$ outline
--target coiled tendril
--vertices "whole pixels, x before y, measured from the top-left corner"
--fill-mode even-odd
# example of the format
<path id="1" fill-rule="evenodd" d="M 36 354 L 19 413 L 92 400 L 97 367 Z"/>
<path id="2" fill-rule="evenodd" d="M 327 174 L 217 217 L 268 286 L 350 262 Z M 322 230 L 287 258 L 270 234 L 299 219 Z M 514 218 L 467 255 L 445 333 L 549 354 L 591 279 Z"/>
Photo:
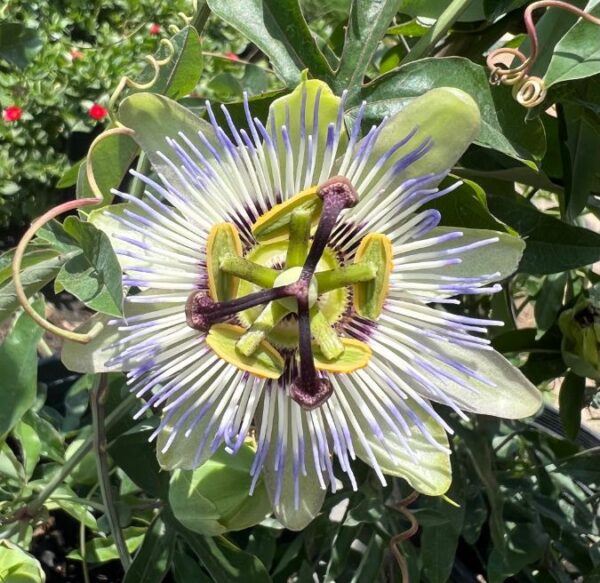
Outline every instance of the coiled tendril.
<path id="1" fill-rule="evenodd" d="M 537 58 L 539 50 L 538 38 L 532 16 L 534 11 L 543 8 L 559 8 L 575 14 L 592 23 L 600 25 L 600 19 L 568 3 L 558 0 L 540 0 L 529 5 L 524 12 L 524 22 L 531 46 L 531 52 L 528 58 L 518 49 L 502 47 L 490 52 L 486 60 L 486 64 L 490 70 L 490 83 L 497 85 L 501 84 L 513 86 L 512 95 L 523 107 L 532 108 L 538 105 L 545 99 L 547 92 L 543 78 L 535 76 L 529 76 L 528 72 Z M 507 54 L 518 59 L 520 63 L 516 68 L 503 68 L 498 61 L 498 56 Z"/>

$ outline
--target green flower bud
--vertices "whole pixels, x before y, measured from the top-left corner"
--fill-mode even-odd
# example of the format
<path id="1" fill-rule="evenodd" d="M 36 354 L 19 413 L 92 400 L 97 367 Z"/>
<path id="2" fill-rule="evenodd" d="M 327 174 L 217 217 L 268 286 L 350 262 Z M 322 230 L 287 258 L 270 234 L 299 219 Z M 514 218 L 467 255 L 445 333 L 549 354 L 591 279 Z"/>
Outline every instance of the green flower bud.
<path id="1" fill-rule="evenodd" d="M 191 530 L 205 535 L 214 536 L 227 532 L 248 528 L 262 521 L 271 511 L 271 505 L 262 478 L 257 484 L 252 496 L 249 495 L 251 480 L 249 473 L 255 450 L 247 441 L 235 455 L 231 455 L 221 449 L 210 459 L 195 470 L 175 470 L 170 481 L 169 500 L 174 515 L 182 524 Z"/>
<path id="2" fill-rule="evenodd" d="M 559 319 L 559 326 L 563 335 L 561 347 L 562 355 L 565 362 L 576 374 L 600 381 L 600 307 L 596 301 L 581 298 L 574 307 L 562 313 Z"/>

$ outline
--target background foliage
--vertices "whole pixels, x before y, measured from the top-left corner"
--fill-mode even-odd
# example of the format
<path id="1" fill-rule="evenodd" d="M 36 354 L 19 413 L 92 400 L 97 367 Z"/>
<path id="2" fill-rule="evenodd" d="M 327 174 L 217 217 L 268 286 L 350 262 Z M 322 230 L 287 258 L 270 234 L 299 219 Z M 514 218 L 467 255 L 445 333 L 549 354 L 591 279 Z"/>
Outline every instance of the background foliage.
<path id="1" fill-rule="evenodd" d="M 595 413 L 600 405 L 600 286 L 592 264 L 600 260 L 600 78 L 598 29 L 558 10 L 537 13 L 541 53 L 533 72 L 544 77 L 550 93 L 543 105 L 527 112 L 514 101 L 509 88 L 490 86 L 484 60 L 488 50 L 500 44 L 529 50 L 522 23 L 524 0 L 333 0 L 324 3 L 313 0 L 208 0 L 195 15 L 189 2 L 116 1 L 99 3 L 44 1 L 6 3 L 0 10 L 0 105 L 22 107 L 21 120 L 0 123 L 0 222 L 5 229 L 4 247 L 12 245 L 26 223 L 58 201 L 84 195 L 88 187 L 78 166 L 93 139 L 111 119 L 91 120 L 88 110 L 94 102 L 108 108 L 110 95 L 123 75 L 142 81 L 151 78 L 142 56 L 160 50 L 160 39 L 173 36 L 176 52 L 154 88 L 203 115 L 205 98 L 229 103 L 235 120 L 240 117 L 242 91 L 251 95 L 254 112 L 265 120 L 270 101 L 299 82 L 303 71 L 330 84 L 337 93 L 349 89 L 346 122 L 351 125 L 361 100 L 367 100 L 367 126 L 402 108 L 410 99 L 436 86 L 455 86 L 473 95 L 481 109 L 484 128 L 454 171 L 466 184 L 438 202 L 445 225 L 508 230 L 525 238 L 528 246 L 518 271 L 494 298 L 466 298 L 468 312 L 503 320 L 506 325 L 492 338 L 495 347 L 521 365 L 523 372 L 546 393 L 549 408 L 536 420 L 509 423 L 482 417 L 464 422 L 446 413 L 456 433 L 452 441 L 454 481 L 448 500 L 422 497 L 409 506 L 421 529 L 407 542 L 396 536 L 408 529 L 406 485 L 395 479 L 383 489 L 366 466 L 358 467 L 359 491 L 343 490 L 327 498 L 322 514 L 302 533 L 287 532 L 273 519 L 235 533 L 225 516 L 196 532 L 176 518 L 198 511 L 200 489 L 173 502 L 173 483 L 158 467 L 153 446 L 146 442 L 157 419 L 131 420 L 132 401 L 121 375 L 110 375 L 105 409 L 114 509 L 133 562 L 124 574 L 100 491 L 93 444 L 98 431 L 89 406 L 90 391 L 98 388 L 98 378 L 72 375 L 61 366 L 35 324 L 18 311 L 10 272 L 11 250 L 0 256 L 0 312 L 5 336 L 0 351 L 0 578 L 19 573 L 25 581 L 55 581 L 198 581 L 311 581 L 397 581 L 401 575 L 392 549 L 399 544 L 413 582 L 474 581 L 477 574 L 489 581 L 600 581 L 599 440 L 580 426 L 582 410 Z M 71 218 L 45 227 L 30 247 L 24 262 L 23 281 L 39 312 L 65 302 L 76 323 L 82 317 L 73 295 L 94 310 L 119 314 L 120 274 L 107 241 L 87 223 Z M 112 145 L 94 152 L 94 166 L 104 190 L 125 180 L 128 167 L 146 164 L 137 152 Z M 218 466 L 217 481 L 243 506 L 236 469 Z M 600 15 L 600 1 L 573 2 Z M 202 34 L 186 26 L 178 11 L 189 15 Z M 103 289 L 90 288 L 91 282 L 103 281 Z M 551 406 L 560 404 L 560 421 Z"/>

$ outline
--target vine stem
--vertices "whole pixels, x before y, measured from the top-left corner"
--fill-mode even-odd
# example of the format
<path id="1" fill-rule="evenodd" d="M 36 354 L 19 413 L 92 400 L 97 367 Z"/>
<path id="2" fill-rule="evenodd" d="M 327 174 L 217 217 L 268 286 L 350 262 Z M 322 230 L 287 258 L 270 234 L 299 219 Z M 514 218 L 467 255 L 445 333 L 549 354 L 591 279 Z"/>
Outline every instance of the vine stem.
<path id="1" fill-rule="evenodd" d="M 117 512 L 112 494 L 112 488 L 110 480 L 107 448 L 105 406 L 108 395 L 108 379 L 106 373 L 101 373 L 96 378 L 92 389 L 90 402 L 92 415 L 93 431 L 93 449 L 95 454 L 100 488 L 103 503 L 106 510 L 106 515 L 119 557 L 124 570 L 127 571 L 131 563 L 131 558 L 127 549 L 119 524 Z"/>
<path id="2" fill-rule="evenodd" d="M 94 436 L 90 435 L 66 462 L 34 499 L 25 506 L 15 512 L 15 520 L 19 520 L 23 518 L 30 518 L 36 516 L 44 504 L 52 495 L 55 490 L 64 483 L 65 479 L 92 449 Z M 131 394 L 118 405 L 106 418 L 104 427 L 109 428 L 121 419 L 130 409 L 137 399 L 135 395 Z M 3 536 L 8 539 L 18 528 L 18 522 L 14 527 Z"/>
<path id="3" fill-rule="evenodd" d="M 442 13 L 439 17 L 436 22 L 418 42 L 414 45 L 406 56 L 401 62 L 401 65 L 414 61 L 429 53 L 434 46 L 446 33 L 451 27 L 463 11 L 468 7 L 472 0 L 453 0 Z"/>
<path id="4" fill-rule="evenodd" d="M 390 549 L 396 560 L 400 571 L 402 583 L 410 583 L 410 576 L 406 559 L 399 549 L 399 544 L 408 540 L 418 532 L 419 524 L 414 514 L 406 507 L 416 501 L 419 496 L 418 492 L 414 491 L 393 507 L 404 516 L 409 521 L 410 525 L 407 529 L 391 537 L 389 544 Z"/>

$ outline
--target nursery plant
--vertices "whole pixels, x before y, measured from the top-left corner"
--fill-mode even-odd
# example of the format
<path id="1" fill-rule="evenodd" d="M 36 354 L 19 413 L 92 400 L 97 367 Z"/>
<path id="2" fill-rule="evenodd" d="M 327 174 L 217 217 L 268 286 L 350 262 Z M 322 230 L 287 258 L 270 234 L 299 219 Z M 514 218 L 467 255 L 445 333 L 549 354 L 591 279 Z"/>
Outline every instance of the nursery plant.
<path id="1" fill-rule="evenodd" d="M 191 4 L 121 2 L 101 3 L 77 26 L 50 1 L 32 5 L 21 13 L 9 2 L 0 25 L 1 102 L 7 147 L 0 158 L 9 178 L 0 183 L 17 245 L 0 256 L 0 310 L 6 336 L 0 349 L 0 579 L 8 581 L 257 581 L 490 581 L 600 581 L 599 449 L 593 418 L 600 404 L 600 2 L 451 0 L 358 0 L 323 3 L 294 0 L 199 0 Z M 57 63 L 77 35 L 86 37 L 92 78 L 62 70 Z M 87 127 L 80 157 L 65 148 L 83 123 L 72 109 L 84 105 Z M 55 23 L 55 36 L 35 29 L 45 16 Z M 73 44 L 69 67 L 89 59 Z M 120 17 L 131 16 L 135 32 L 115 28 Z M 51 131 L 43 99 L 51 99 L 56 126 Z M 54 78 L 59 93 L 38 80 Z M 39 173 L 39 153 L 50 156 Z"/>

